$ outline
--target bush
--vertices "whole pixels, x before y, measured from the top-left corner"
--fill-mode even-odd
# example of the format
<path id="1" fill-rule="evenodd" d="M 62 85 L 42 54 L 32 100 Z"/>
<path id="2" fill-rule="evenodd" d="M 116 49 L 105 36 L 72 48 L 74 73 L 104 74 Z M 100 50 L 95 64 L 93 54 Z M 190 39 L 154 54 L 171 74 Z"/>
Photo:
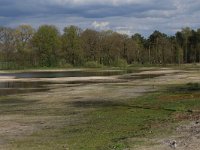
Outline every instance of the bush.
<path id="1" fill-rule="evenodd" d="M 71 68 L 75 67 L 71 64 L 67 63 L 62 66 L 64 68 Z"/>
<path id="2" fill-rule="evenodd" d="M 126 60 L 124 59 L 119 59 L 115 61 L 114 61 L 113 65 L 114 67 L 127 68 L 128 64 Z"/>
<path id="3" fill-rule="evenodd" d="M 20 66 L 14 62 L 0 62 L 0 70 L 7 70 L 18 69 L 22 69 L 25 68 Z"/>
<path id="4" fill-rule="evenodd" d="M 86 62 L 84 66 L 88 68 L 99 68 L 104 67 L 102 65 L 95 61 L 90 61 Z"/>
<path id="5" fill-rule="evenodd" d="M 63 58 L 61 61 L 60 59 L 58 66 L 64 68 L 72 68 L 74 66 L 68 63 L 66 63 L 66 62 Z"/>

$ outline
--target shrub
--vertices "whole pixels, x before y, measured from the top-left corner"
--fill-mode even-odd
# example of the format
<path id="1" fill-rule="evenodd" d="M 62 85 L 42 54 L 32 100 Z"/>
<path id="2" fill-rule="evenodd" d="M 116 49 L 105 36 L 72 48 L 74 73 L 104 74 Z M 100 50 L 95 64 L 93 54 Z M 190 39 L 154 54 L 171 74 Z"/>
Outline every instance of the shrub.
<path id="1" fill-rule="evenodd" d="M 113 64 L 113 66 L 123 68 L 127 68 L 128 64 L 126 60 L 124 59 L 117 59 L 119 60 L 115 60 Z"/>
<path id="2" fill-rule="evenodd" d="M 62 58 L 59 62 L 58 66 L 64 68 L 72 68 L 74 66 L 68 63 L 65 63 L 67 62 L 63 59 Z"/>
<path id="3" fill-rule="evenodd" d="M 99 68 L 104 67 L 102 65 L 95 61 L 90 61 L 86 62 L 84 66 L 90 68 Z"/>

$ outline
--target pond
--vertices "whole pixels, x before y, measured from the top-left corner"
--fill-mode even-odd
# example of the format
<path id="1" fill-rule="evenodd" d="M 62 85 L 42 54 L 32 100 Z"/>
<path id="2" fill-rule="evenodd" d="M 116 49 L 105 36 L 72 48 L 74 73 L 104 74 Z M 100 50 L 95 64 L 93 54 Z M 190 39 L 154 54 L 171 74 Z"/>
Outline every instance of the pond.
<path id="1" fill-rule="evenodd" d="M 10 81 L 8 82 L 0 82 L 0 96 L 4 96 L 8 95 L 17 94 L 27 93 L 34 92 L 42 92 L 47 91 L 51 88 L 49 88 L 45 85 L 47 85 L 51 83 L 43 82 L 20 82 Z"/>
<path id="2" fill-rule="evenodd" d="M 28 72 L 8 73 L 0 73 L 0 77 L 9 77 L 7 76 L 13 77 L 17 79 L 42 78 L 53 78 L 72 77 L 83 77 L 102 76 L 108 76 L 119 75 L 127 73 L 129 71 L 117 70 L 106 70 L 104 71 L 44 71 L 32 72 Z M 33 92 L 41 92 L 50 90 L 50 88 L 46 85 L 52 84 L 54 83 L 49 82 L 45 82 L 39 81 L 35 82 L 31 81 L 21 82 L 17 81 L 11 81 L 7 82 L 0 82 L 0 96 L 10 95 L 13 94 L 17 94 Z"/>
<path id="3" fill-rule="evenodd" d="M 84 77 L 101 76 L 105 76 L 122 75 L 126 75 L 121 77 L 123 79 L 127 79 L 131 80 L 138 79 L 153 78 L 158 76 L 156 75 L 140 75 L 134 76 L 136 75 L 127 74 L 129 73 L 136 72 L 132 70 L 112 70 L 94 71 L 90 71 L 86 70 L 88 71 L 50 71 L 28 72 L 8 73 L 0 73 L 0 77 L 4 77 L 8 76 L 13 77 L 17 79 L 30 79 L 30 82 L 29 80 L 25 82 L 20 81 L 16 81 L 0 82 L 0 96 L 10 95 L 13 94 L 17 94 L 33 92 L 41 92 L 50 90 L 50 88 L 48 85 L 52 84 L 56 84 L 51 82 L 35 81 L 31 81 L 31 78 L 53 78 L 72 77 Z M 76 82 L 71 82 L 67 84 L 79 84 L 78 81 Z M 61 83 L 64 84 L 66 83 Z"/>
<path id="4" fill-rule="evenodd" d="M 70 77 L 82 77 L 99 76 L 106 76 L 121 75 L 126 73 L 130 73 L 132 71 L 116 70 L 112 70 L 114 71 L 107 70 L 109 71 L 53 71 L 35 72 L 28 72 L 12 73 L 0 73 L 0 77 L 3 76 L 14 76 L 16 78 L 53 78 Z"/>

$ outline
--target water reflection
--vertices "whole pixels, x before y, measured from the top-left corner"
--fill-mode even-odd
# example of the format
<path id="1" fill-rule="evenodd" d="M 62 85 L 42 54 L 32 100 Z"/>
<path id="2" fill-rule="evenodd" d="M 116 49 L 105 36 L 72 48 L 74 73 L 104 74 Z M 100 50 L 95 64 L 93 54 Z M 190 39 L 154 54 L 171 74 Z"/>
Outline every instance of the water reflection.
<path id="1" fill-rule="evenodd" d="M 17 78 L 51 78 L 70 77 L 81 77 L 100 76 L 106 76 L 121 75 L 134 72 L 131 70 L 107 70 L 102 71 L 58 71 L 50 72 L 46 71 L 42 72 L 30 72 L 10 73 L 0 73 L 0 77 L 3 76 L 11 76 Z M 40 81 L 41 82 L 26 81 L 28 82 L 0 82 L 0 96 L 4 96 L 7 95 L 24 93 L 35 92 L 39 92 L 48 91 L 49 89 L 50 88 L 46 85 L 53 84 L 55 83 L 44 82 Z M 148 75 L 138 76 L 126 75 L 121 77 L 124 79 L 131 79 L 148 78 L 152 78 L 157 76 L 155 75 L 151 75 L 153 76 Z M 66 84 L 80 84 L 80 81 L 73 81 L 68 83 Z M 92 82 L 86 81 L 81 81 L 84 83 L 90 83 Z"/>
<path id="2" fill-rule="evenodd" d="M 47 91 L 50 89 L 46 87 L 48 86 L 44 86 L 48 84 L 49 83 L 41 82 L 0 82 L 0 96 L 3 96 L 15 94 L 27 93 L 34 92 L 42 92 Z"/>
<path id="3" fill-rule="evenodd" d="M 108 76 L 117 75 L 121 75 L 125 73 L 127 73 L 127 71 L 118 70 L 116 71 L 66 71 L 62 72 L 58 71 L 52 72 L 29 72 L 13 73 L 0 73 L 0 76 L 13 76 L 17 78 L 52 78 L 69 77 L 82 77 L 99 76 Z"/>
<path id="4" fill-rule="evenodd" d="M 127 75 L 129 74 L 125 75 L 119 78 L 122 79 L 127 79 L 131 80 L 134 79 L 132 80 L 137 79 L 150 79 L 162 76 L 166 75 L 164 74 L 146 74 L 132 75 Z"/>
<path id="5" fill-rule="evenodd" d="M 50 72 L 46 71 L 42 72 L 29 72 L 11 73 L 0 73 L 0 77 L 7 76 L 11 76 L 17 78 L 51 78 L 70 77 L 81 77 L 100 76 L 106 76 L 119 75 L 124 73 L 124 71 L 119 70 L 117 71 L 58 71 Z M 51 83 L 39 82 L 1 82 L 0 85 L 0 96 L 4 96 L 7 95 L 24 93 L 35 92 L 41 92 L 49 90 L 49 89 L 46 85 L 50 84 Z"/>
<path id="6" fill-rule="evenodd" d="M 49 83 L 45 82 L 0 82 L 0 88 L 40 88 Z"/>
<path id="7" fill-rule="evenodd" d="M 42 88 L 44 89 L 0 89 L 0 96 L 4 96 L 18 94 L 30 93 L 35 92 L 44 92 L 50 90 L 48 89 Z"/>

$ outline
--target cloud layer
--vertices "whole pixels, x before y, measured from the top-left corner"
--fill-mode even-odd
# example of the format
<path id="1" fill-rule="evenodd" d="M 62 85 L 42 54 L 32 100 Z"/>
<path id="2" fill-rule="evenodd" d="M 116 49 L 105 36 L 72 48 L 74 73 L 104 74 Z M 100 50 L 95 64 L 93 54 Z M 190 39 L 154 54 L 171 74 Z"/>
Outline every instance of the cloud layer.
<path id="1" fill-rule="evenodd" d="M 115 30 L 123 33 L 132 34 L 139 32 L 145 35 L 148 35 L 155 30 L 160 30 L 161 32 L 165 32 L 169 34 L 172 34 L 179 30 L 183 27 L 188 26 L 194 28 L 200 28 L 200 9 L 199 11 L 200 1 L 198 0 L 122 0 L 54 0 L 42 0 L 38 1 L 32 0 L 0 0 L 0 25 L 9 26 L 16 26 L 20 24 L 30 24 L 36 27 L 42 24 L 54 24 L 61 28 L 68 25 L 77 25 L 83 28 L 92 28 L 100 30 L 109 29 Z"/>

